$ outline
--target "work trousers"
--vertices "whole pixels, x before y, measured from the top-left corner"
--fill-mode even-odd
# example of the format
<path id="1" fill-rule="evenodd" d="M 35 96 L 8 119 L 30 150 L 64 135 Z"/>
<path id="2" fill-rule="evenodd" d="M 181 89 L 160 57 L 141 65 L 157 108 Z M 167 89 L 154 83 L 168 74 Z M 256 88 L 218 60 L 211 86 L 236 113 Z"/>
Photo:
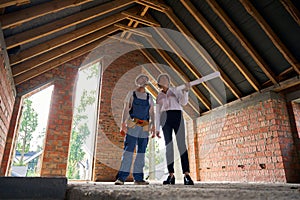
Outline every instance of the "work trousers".
<path id="1" fill-rule="evenodd" d="M 117 177 L 123 181 L 125 181 L 128 176 L 129 176 L 133 158 L 134 151 L 136 146 L 137 146 L 136 153 L 135 162 L 134 160 L 133 176 L 135 181 L 141 181 L 144 179 L 144 175 L 143 170 L 145 163 L 145 154 L 148 142 L 149 131 L 143 131 L 143 127 L 139 126 L 136 125 L 136 126 L 129 128 L 124 140 L 124 148 L 120 169 L 117 176 Z"/>

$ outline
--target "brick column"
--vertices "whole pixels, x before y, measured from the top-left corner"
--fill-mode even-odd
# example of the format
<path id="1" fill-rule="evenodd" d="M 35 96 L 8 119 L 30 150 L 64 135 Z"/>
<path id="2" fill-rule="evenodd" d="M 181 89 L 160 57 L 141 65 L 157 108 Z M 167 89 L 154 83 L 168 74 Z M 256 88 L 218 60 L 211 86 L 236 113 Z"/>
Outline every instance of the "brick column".
<path id="1" fill-rule="evenodd" d="M 74 85 L 78 69 L 77 67 L 67 66 L 69 65 L 65 65 L 60 68 L 61 78 L 54 81 L 54 87 L 50 109 L 49 115 L 48 126 L 46 132 L 46 136 L 44 152 L 41 172 L 41 176 L 66 176 L 69 146 L 70 138 L 71 134 L 71 130 L 73 111 L 73 99 Z"/>

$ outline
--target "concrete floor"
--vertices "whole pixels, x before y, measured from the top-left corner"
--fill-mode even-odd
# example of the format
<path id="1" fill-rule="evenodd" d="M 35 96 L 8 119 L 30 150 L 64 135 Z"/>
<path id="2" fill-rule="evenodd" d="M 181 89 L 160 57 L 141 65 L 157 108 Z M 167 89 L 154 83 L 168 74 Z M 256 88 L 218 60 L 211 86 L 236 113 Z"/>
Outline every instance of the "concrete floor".
<path id="1" fill-rule="evenodd" d="M 122 200 L 132 200 L 143 199 L 152 200 L 169 199 L 176 200 L 183 199 L 192 200 L 205 199 L 216 200 L 220 199 L 225 200 L 232 200 L 236 199 L 241 200 L 259 199 L 268 200 L 280 200 L 284 199 L 289 200 L 300 199 L 300 184 L 284 184 L 280 183 L 276 184 L 264 183 L 228 183 L 196 182 L 194 186 L 186 186 L 181 183 L 174 185 L 163 185 L 159 182 L 150 182 L 150 185 L 144 186 L 137 186 L 130 182 L 126 182 L 125 185 L 116 185 L 112 182 L 90 182 L 82 183 L 69 182 L 66 197 L 69 200 L 96 200 L 104 199 L 111 200 L 115 199 Z"/>

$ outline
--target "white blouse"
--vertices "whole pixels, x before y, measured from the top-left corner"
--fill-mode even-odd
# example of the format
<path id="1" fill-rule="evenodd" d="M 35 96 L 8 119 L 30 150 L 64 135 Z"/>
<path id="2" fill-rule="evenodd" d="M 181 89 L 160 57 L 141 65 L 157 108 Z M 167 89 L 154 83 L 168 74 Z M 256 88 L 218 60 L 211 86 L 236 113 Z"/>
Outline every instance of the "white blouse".
<path id="1" fill-rule="evenodd" d="M 170 87 L 166 93 L 166 94 L 162 92 L 159 93 L 156 100 L 156 130 L 159 131 L 160 129 L 160 116 L 163 111 L 174 110 L 182 110 L 182 106 L 185 106 L 188 102 L 188 92 L 186 91 L 178 90 L 174 87 Z"/>

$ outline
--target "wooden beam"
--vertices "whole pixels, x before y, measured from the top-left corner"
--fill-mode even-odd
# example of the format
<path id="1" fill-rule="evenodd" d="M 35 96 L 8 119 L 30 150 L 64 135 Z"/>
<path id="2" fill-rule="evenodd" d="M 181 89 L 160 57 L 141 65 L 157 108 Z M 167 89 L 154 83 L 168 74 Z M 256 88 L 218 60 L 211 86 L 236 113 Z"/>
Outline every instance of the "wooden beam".
<path id="1" fill-rule="evenodd" d="M 98 40 L 120 29 L 114 26 L 110 26 L 101 30 L 88 35 L 80 39 L 67 44 L 53 50 L 48 53 L 37 56 L 32 59 L 26 61 L 14 66 L 12 69 L 13 75 L 14 77 L 33 69 L 38 67 L 50 61 L 60 57 L 63 55 L 73 51 L 81 47 Z"/>
<path id="2" fill-rule="evenodd" d="M 299 85 L 298 89 L 300 86 L 300 81 L 299 77 L 295 77 L 290 79 L 289 79 L 279 83 L 279 84 L 274 86 L 271 90 L 275 91 L 276 92 L 280 92 L 289 88 Z"/>
<path id="3" fill-rule="evenodd" d="M 94 49 L 101 43 L 106 40 L 103 38 L 99 40 L 82 47 L 74 51 L 67 54 L 62 55 L 62 56 L 44 64 L 37 68 L 35 68 L 26 72 L 15 77 L 14 78 L 15 84 L 18 85 L 44 73 L 48 71 L 58 67 L 63 64 L 68 62 L 89 52 L 90 52 Z"/>
<path id="4" fill-rule="evenodd" d="M 2 27 L 2 29 L 5 29 L 13 27 L 29 21 L 39 17 L 44 16 L 51 13 L 54 13 L 67 8 L 78 6 L 87 2 L 93 1 L 91 0 L 63 0 L 65 1 L 58 0 L 54 0 L 49 2 L 48 2 L 38 5 L 23 9 L 23 10 L 18 11 L 6 14 L 0 16 L 0 20 Z"/>
<path id="5" fill-rule="evenodd" d="M 154 48 L 159 54 L 166 62 L 167 64 L 175 70 L 184 82 L 189 82 L 191 81 L 187 76 L 180 68 L 170 57 L 167 53 L 163 50 L 162 49 L 158 43 L 151 38 L 146 38 L 147 40 Z M 205 107 L 209 110 L 211 109 L 211 104 L 207 99 L 201 92 L 198 88 L 192 87 L 192 90 Z"/>
<path id="6" fill-rule="evenodd" d="M 210 6 L 212 9 L 219 17 L 222 20 L 226 26 L 231 32 L 240 42 L 247 52 L 251 55 L 253 59 L 272 82 L 273 84 L 277 84 L 278 82 L 276 76 L 263 59 L 251 44 L 242 33 L 239 29 L 232 21 L 230 18 L 218 4 L 217 1 L 213 0 L 206 0 L 206 1 Z"/>
<path id="7" fill-rule="evenodd" d="M 300 65 L 297 60 L 293 57 L 291 53 L 288 49 L 279 38 L 271 28 L 268 24 L 259 13 L 249 0 L 240 0 L 241 3 L 247 11 L 256 21 L 264 31 L 266 34 L 271 40 L 276 47 L 287 61 L 293 68 L 299 75 L 300 73 Z"/>
<path id="8" fill-rule="evenodd" d="M 214 29 L 204 17 L 193 5 L 190 1 L 181 0 L 181 1 L 186 8 L 196 20 L 209 35 L 217 45 L 221 48 L 231 61 L 238 69 L 243 75 L 250 84 L 256 91 L 260 91 L 260 86 L 258 82 L 253 76 L 242 62 L 222 38 Z"/>
<path id="9" fill-rule="evenodd" d="M 143 44 L 140 43 L 133 40 L 128 39 L 117 36 L 108 36 L 109 38 L 120 41 L 120 42 L 124 42 L 125 43 L 134 45 L 140 47 L 140 48 L 143 47 Z"/>
<path id="10" fill-rule="evenodd" d="M 142 18 L 142 16 L 129 12 L 125 11 L 121 13 L 123 14 L 129 19 L 134 21 L 138 21 L 138 22 L 147 26 L 154 26 L 159 27 L 160 25 L 160 24 L 153 20 L 147 17 L 143 16 Z"/>
<path id="11" fill-rule="evenodd" d="M 21 62 L 22 62 L 51 50 L 59 47 L 75 40 L 92 33 L 122 20 L 126 17 L 120 13 L 115 14 L 108 17 L 95 22 L 83 27 L 55 38 L 22 51 L 17 54 L 13 55 L 10 55 L 10 60 L 11 66 L 15 65 Z"/>
<path id="12" fill-rule="evenodd" d="M 6 38 L 7 49 L 10 49 L 19 45 L 25 44 L 29 42 L 33 41 L 46 36 L 76 25 L 83 22 L 102 15 L 107 14 L 113 11 L 132 4 L 135 0 L 116 0 L 111 2 L 107 3 L 88 9 L 58 20 L 57 21 L 40 26 Z"/>
<path id="13" fill-rule="evenodd" d="M 300 13 L 299 11 L 294 5 L 291 1 L 292 0 L 280 0 L 280 1 L 283 5 L 285 8 L 289 13 L 298 25 L 299 27 L 300 25 Z"/>
<path id="14" fill-rule="evenodd" d="M 242 95 L 238 88 L 233 83 L 230 79 L 223 71 L 220 67 L 218 67 L 211 57 L 209 57 L 204 53 L 202 51 L 197 45 L 195 42 L 196 39 L 194 37 L 190 32 L 177 17 L 170 8 L 169 10 L 168 8 L 168 12 L 166 12 L 166 14 L 168 17 L 178 29 L 181 33 L 183 33 L 186 38 L 193 47 L 197 52 L 205 61 L 214 71 L 219 71 L 221 74 L 221 78 L 224 83 L 237 98 L 240 98 Z"/>
<path id="15" fill-rule="evenodd" d="M 3 8 L 16 5 L 18 6 L 19 5 L 30 3 L 30 0 L 1 0 L 0 3 L 0 8 Z"/>
<path id="16" fill-rule="evenodd" d="M 145 16 L 149 8 L 148 6 L 145 6 L 141 13 L 140 14 L 141 17 Z M 139 22 L 137 21 L 135 21 L 136 22 L 132 25 L 131 21 L 132 22 L 133 22 L 131 19 L 130 22 L 129 21 L 128 26 L 131 26 L 131 24 L 133 28 L 136 28 L 138 26 Z M 130 32 L 129 32 L 126 37 L 128 40 L 130 38 L 131 34 Z"/>
<path id="17" fill-rule="evenodd" d="M 180 49 L 170 37 L 162 30 L 158 29 L 154 29 L 158 34 L 170 48 L 179 58 L 183 63 L 196 78 L 198 79 L 202 77 L 201 73 L 193 66 L 188 62 L 186 60 L 187 57 L 184 52 L 183 53 Z M 223 104 L 226 102 L 222 101 L 222 98 L 214 88 L 208 83 L 203 82 L 202 84 L 205 89 L 209 92 L 220 105 L 225 105 Z"/>
<path id="18" fill-rule="evenodd" d="M 123 30 L 125 30 L 133 34 L 134 34 L 144 37 L 151 37 L 153 36 L 149 33 L 141 30 L 137 30 L 134 28 L 120 23 L 117 23 L 113 25 Z"/>
<path id="19" fill-rule="evenodd" d="M 140 49 L 140 50 L 149 61 L 155 68 L 160 74 L 163 73 L 168 73 L 165 70 L 158 65 L 156 64 L 158 63 L 154 57 L 145 49 Z M 200 108 L 199 107 L 194 101 L 189 101 L 188 103 L 196 113 L 198 113 Z M 175 86 L 178 85 L 180 85 L 176 82 L 175 84 L 173 78 L 171 81 L 171 85 Z M 152 78 L 156 80 L 156 77 L 153 77 L 151 73 L 148 74 L 151 76 L 152 76 Z"/>
<path id="20" fill-rule="evenodd" d="M 150 7 L 152 9 L 162 12 L 164 12 L 170 8 L 164 4 L 161 3 L 156 0 L 136 0 L 136 3 L 146 6 Z"/>

